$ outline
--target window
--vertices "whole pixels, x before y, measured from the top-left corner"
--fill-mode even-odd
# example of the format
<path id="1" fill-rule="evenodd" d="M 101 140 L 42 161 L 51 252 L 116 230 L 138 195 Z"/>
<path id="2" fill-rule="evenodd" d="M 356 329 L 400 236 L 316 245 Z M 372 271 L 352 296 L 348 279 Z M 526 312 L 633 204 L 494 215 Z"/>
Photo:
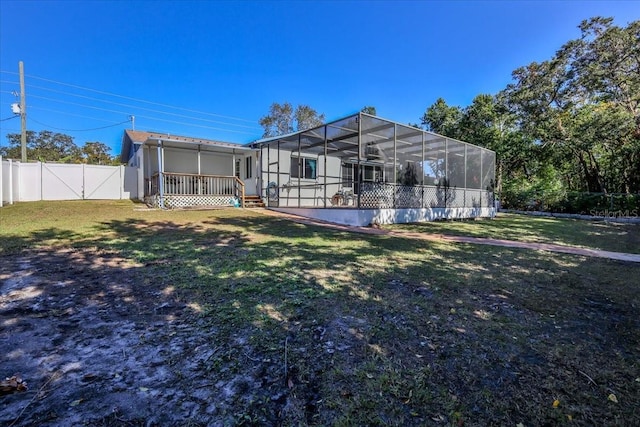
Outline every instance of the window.
<path id="1" fill-rule="evenodd" d="M 310 179 L 315 180 L 317 177 L 317 160 L 308 158 L 296 157 L 291 157 L 291 169 L 290 174 L 292 179 L 293 178 Z"/>
<path id="2" fill-rule="evenodd" d="M 252 177 L 252 157 L 246 157 L 245 162 L 246 162 L 245 167 L 245 179 L 253 178 Z"/>
<path id="3" fill-rule="evenodd" d="M 353 175 L 354 165 L 349 163 L 345 164 L 343 164 L 342 169 L 342 186 L 345 188 L 353 188 Z"/>
<path id="4" fill-rule="evenodd" d="M 382 182 L 382 166 L 373 165 L 375 166 L 368 165 L 363 166 L 364 172 L 363 181 L 378 182 Z"/>
<path id="5" fill-rule="evenodd" d="M 240 178 L 241 171 L 240 173 L 241 162 L 240 159 L 236 159 L 235 164 L 235 176 L 238 178 Z"/>

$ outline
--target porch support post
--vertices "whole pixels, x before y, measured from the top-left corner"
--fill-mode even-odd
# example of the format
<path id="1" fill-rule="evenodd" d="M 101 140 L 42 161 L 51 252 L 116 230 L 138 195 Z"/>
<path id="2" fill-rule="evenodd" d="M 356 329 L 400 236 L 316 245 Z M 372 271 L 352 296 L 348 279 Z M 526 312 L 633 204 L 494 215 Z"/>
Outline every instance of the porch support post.
<path id="1" fill-rule="evenodd" d="M 158 175 L 159 183 L 158 181 L 159 201 L 159 206 L 162 210 L 165 208 L 164 203 L 164 151 L 161 140 L 158 140 L 157 151 L 159 170 Z"/>
<path id="2" fill-rule="evenodd" d="M 150 148 L 148 145 L 144 145 L 147 151 L 146 160 L 146 169 L 147 187 L 145 191 L 144 195 L 152 196 L 151 191 L 152 186 L 151 179 L 152 174 L 151 173 L 151 155 Z"/>
<path id="3" fill-rule="evenodd" d="M 326 125 L 322 128 L 324 128 L 324 178 L 323 201 L 323 207 L 326 208 L 327 206 L 327 151 L 327 127 Z M 339 166 L 340 168 L 343 166 Z"/>
<path id="4" fill-rule="evenodd" d="M 265 190 L 264 195 L 265 193 L 266 203 L 267 207 L 270 207 L 270 202 L 271 198 L 269 194 L 269 185 L 271 181 L 270 173 L 271 173 L 270 150 L 270 145 L 266 143 L 267 151 L 267 176 L 266 185 L 264 184 L 264 180 L 262 180 L 261 185 Z M 263 153 L 265 145 L 260 146 Z M 276 187 L 275 191 L 278 191 Z M 260 194 L 262 195 L 262 189 Z"/>
<path id="5" fill-rule="evenodd" d="M 300 176 L 304 170 L 304 163 L 301 158 L 301 135 L 299 132 L 298 137 L 298 208 L 302 207 L 301 206 L 301 178 Z"/>
<path id="6" fill-rule="evenodd" d="M 361 164 L 362 158 L 361 159 L 362 151 L 362 117 L 363 117 L 361 113 L 358 113 L 357 121 L 358 129 L 358 153 L 357 157 L 358 171 L 358 177 L 352 176 L 354 183 L 357 178 L 358 185 L 357 186 L 358 190 L 357 201 L 357 208 L 360 209 L 361 207 L 362 180 L 363 168 Z M 355 184 L 354 187 L 355 190 Z"/>
<path id="7" fill-rule="evenodd" d="M 202 146 L 198 145 L 197 158 L 197 172 L 199 176 L 201 173 L 201 147 Z"/>
<path id="8" fill-rule="evenodd" d="M 422 135 L 422 153 L 421 158 L 422 156 L 421 167 L 421 180 L 420 178 L 421 186 L 421 198 L 420 207 L 423 208 L 425 207 L 424 200 L 425 187 L 424 174 L 425 152 L 425 133 L 421 131 Z"/>
<path id="9" fill-rule="evenodd" d="M 136 153 L 136 161 L 134 165 L 136 167 L 138 199 L 140 200 L 144 200 L 145 182 L 144 166 L 147 154 L 144 149 L 144 145 L 142 145 Z M 123 170 L 122 178 L 121 193 L 124 186 L 124 177 L 125 175 Z"/>
<path id="10" fill-rule="evenodd" d="M 393 200 L 393 204 L 392 206 L 395 210 L 396 206 L 398 184 L 397 180 L 398 170 L 397 147 L 397 126 L 398 125 L 394 124 L 394 146 L 393 150 L 394 154 L 393 155 L 394 166 L 393 168 L 394 172 L 393 181 L 394 185 Z"/>
<path id="11" fill-rule="evenodd" d="M 200 196 L 202 193 L 202 183 L 200 179 L 201 171 L 201 147 L 202 146 L 198 145 L 197 158 L 197 171 L 198 175 L 197 184 L 197 192 Z"/>
<path id="12" fill-rule="evenodd" d="M 235 149 L 233 149 L 232 156 L 232 175 L 236 177 L 238 177 L 240 176 L 239 171 L 236 170 L 236 160 Z"/>

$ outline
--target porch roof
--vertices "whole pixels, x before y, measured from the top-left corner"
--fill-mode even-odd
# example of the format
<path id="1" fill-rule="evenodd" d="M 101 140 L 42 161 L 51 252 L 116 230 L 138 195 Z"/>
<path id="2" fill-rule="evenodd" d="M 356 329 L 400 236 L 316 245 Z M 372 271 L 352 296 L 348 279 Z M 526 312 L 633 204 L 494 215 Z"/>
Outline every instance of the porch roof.
<path id="1" fill-rule="evenodd" d="M 165 147 L 171 147 L 189 149 L 203 149 L 206 151 L 214 151 L 231 153 L 241 151 L 252 151 L 250 147 L 244 145 L 228 142 L 199 138 L 190 137 L 153 132 L 126 130 L 123 139 L 122 153 L 124 158 L 125 153 L 131 153 L 131 145 L 138 145 L 157 146 L 160 140 Z"/>

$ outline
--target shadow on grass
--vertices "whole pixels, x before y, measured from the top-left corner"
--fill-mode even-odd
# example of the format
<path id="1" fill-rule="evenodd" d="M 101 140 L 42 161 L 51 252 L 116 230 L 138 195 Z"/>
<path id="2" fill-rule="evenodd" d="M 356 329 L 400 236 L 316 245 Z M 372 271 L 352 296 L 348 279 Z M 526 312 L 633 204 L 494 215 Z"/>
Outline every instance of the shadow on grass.
<path id="1" fill-rule="evenodd" d="M 426 232 L 523 241 L 552 243 L 571 246 L 579 246 L 619 252 L 640 253 L 640 227 L 636 224 L 619 224 L 600 221 L 591 221 L 555 218 L 542 218 L 511 214 L 501 214 L 493 220 L 465 221 L 449 221 L 415 224 L 398 224 L 390 228 L 406 229 L 418 232 Z"/>
<path id="2" fill-rule="evenodd" d="M 30 248 L 40 241 L 66 242 L 65 247 L 22 254 L 3 267 L 3 327 L 20 332 L 3 342 L 3 365 L 32 374 L 33 384 L 44 384 L 54 371 L 62 374 L 55 392 L 32 404 L 33 412 L 24 422 L 42 421 L 53 408 L 58 418 L 74 421 L 72 414 L 83 408 L 106 421 L 110 415 L 105 400 L 128 399 L 134 409 L 119 418 L 173 424 L 189 419 L 194 423 L 280 424 L 396 424 L 411 425 L 463 423 L 469 425 L 528 423 L 555 425 L 571 419 L 587 424 L 625 425 L 639 419 L 633 403 L 640 397 L 633 372 L 638 372 L 638 296 L 631 279 L 640 273 L 636 265 L 513 249 L 440 244 L 380 236 L 353 235 L 268 217 L 219 218 L 213 215 L 198 223 L 185 224 L 169 221 L 115 220 L 99 224 L 90 238 L 50 229 L 34 233 L 14 247 Z M 81 389 L 88 367 L 99 372 L 95 395 Z M 47 326 L 53 329 L 25 345 L 18 339 Z M 97 352 L 92 340 L 101 335 L 106 349 Z M 606 398 L 612 389 L 621 398 L 615 406 Z M 121 359 L 118 342 L 128 345 Z M 85 395 L 84 405 L 68 406 Z M 125 389 L 117 388 L 128 371 Z"/>

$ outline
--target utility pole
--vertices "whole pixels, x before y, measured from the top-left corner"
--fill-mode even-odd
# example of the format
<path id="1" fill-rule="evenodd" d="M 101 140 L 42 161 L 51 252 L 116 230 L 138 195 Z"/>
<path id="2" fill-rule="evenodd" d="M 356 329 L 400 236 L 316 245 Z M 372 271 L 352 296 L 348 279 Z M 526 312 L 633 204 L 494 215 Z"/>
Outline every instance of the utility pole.
<path id="1" fill-rule="evenodd" d="M 26 131 L 26 99 L 25 95 L 24 72 L 24 65 L 22 61 L 19 61 L 19 67 L 20 89 L 20 104 L 21 126 L 21 161 L 26 164 L 27 160 L 26 143 L 27 138 Z"/>
<path id="2" fill-rule="evenodd" d="M 136 131 L 135 130 L 135 117 L 134 115 L 130 115 L 129 118 L 131 122 L 132 126 L 132 130 Z"/>

